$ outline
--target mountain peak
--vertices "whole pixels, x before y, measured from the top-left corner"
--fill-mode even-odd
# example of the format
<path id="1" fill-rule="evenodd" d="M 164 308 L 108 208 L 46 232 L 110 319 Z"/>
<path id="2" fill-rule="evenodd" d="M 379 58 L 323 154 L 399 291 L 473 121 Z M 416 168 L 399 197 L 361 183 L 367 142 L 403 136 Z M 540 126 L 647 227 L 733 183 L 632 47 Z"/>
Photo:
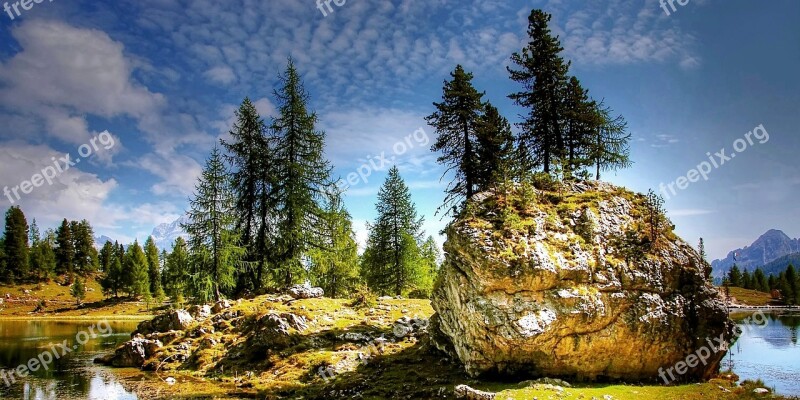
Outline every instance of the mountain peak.
<path id="1" fill-rule="evenodd" d="M 761 267 L 779 258 L 795 253 L 800 252 L 800 240 L 791 238 L 782 231 L 777 229 L 770 229 L 753 242 L 751 245 L 729 252 L 726 258 L 721 260 L 714 260 L 712 263 L 714 277 L 721 277 L 736 263 L 741 269 L 747 269 L 752 270 L 758 267 Z"/>
<path id="2" fill-rule="evenodd" d="M 189 218 L 188 215 L 184 215 L 170 223 L 164 223 L 159 225 L 154 228 L 151 234 L 157 247 L 162 250 L 171 250 L 172 246 L 177 238 L 180 237 L 188 238 L 188 236 L 181 225 L 187 223 Z"/>

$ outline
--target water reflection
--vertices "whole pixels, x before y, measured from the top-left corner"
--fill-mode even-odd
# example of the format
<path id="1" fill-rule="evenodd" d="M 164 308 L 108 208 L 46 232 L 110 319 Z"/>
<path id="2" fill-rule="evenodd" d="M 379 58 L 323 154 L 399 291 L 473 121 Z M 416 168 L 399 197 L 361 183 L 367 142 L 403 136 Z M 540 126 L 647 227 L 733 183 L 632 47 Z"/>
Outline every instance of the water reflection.
<path id="1" fill-rule="evenodd" d="M 94 365 L 92 361 L 95 357 L 114 348 L 128 339 L 138 323 L 130 321 L 109 322 L 112 334 L 100 335 L 81 344 L 75 339 L 79 332 L 89 332 L 89 327 L 95 325 L 93 332 L 98 333 L 97 322 L 59 321 L 0 321 L 0 370 L 6 370 L 5 376 L 0 373 L 0 398 L 9 399 L 41 400 L 70 399 L 116 399 L 135 400 L 136 396 L 127 391 L 104 369 Z M 22 379 L 18 374 L 10 375 L 10 371 L 39 357 L 44 351 L 59 355 L 45 368 L 39 367 Z M 66 350 L 59 345 L 65 343 L 70 352 L 62 356 Z"/>
<path id="2" fill-rule="evenodd" d="M 798 346 L 798 327 L 800 327 L 800 315 L 774 314 L 768 314 L 768 322 L 765 326 L 739 324 L 743 333 L 726 356 L 723 362 L 722 369 L 730 368 L 742 379 L 762 379 L 769 387 L 773 387 L 779 394 L 791 396 L 800 396 L 800 346 Z M 739 315 L 739 321 L 748 315 Z"/>

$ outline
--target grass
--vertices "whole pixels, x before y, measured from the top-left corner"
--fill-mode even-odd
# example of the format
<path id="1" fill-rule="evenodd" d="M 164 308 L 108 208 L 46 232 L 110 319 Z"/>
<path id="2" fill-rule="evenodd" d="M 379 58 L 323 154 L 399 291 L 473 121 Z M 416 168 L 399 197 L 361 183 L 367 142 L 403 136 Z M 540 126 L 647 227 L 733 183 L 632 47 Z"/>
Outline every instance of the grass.
<path id="1" fill-rule="evenodd" d="M 737 287 L 730 287 L 730 295 L 735 298 L 737 303 L 741 303 L 752 306 L 761 306 L 780 305 L 772 299 L 771 294 L 754 290 L 750 290 Z M 724 288 L 720 288 L 721 291 L 724 291 Z"/>
<path id="2" fill-rule="evenodd" d="M 153 317 L 153 311 L 148 309 L 146 303 L 116 300 L 106 300 L 103 295 L 101 286 L 96 280 L 90 278 L 85 281 L 86 295 L 80 308 L 70 293 L 70 286 L 60 284 L 55 281 L 29 284 L 12 285 L 0 285 L 0 296 L 3 300 L 0 306 L 0 317 L 5 320 L 20 319 L 65 320 L 77 320 L 103 318 L 119 320 L 141 320 Z"/>

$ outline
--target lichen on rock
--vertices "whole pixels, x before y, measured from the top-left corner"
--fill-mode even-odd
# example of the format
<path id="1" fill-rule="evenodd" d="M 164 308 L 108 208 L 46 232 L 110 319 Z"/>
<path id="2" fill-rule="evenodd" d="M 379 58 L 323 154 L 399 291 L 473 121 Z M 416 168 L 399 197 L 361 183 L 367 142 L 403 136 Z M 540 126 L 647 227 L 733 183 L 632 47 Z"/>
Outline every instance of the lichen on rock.
<path id="1" fill-rule="evenodd" d="M 560 377 L 582 380 L 615 380 L 656 381 L 659 369 L 671 366 L 704 344 L 707 338 L 730 333 L 732 326 L 712 284 L 704 276 L 704 263 L 692 247 L 676 236 L 666 218 L 654 243 L 641 239 L 647 235 L 645 198 L 603 182 L 564 183 L 558 190 L 519 190 L 519 186 L 504 193 L 483 193 L 470 203 L 463 215 L 447 227 L 446 258 L 433 294 L 432 337 L 437 347 L 460 359 L 471 376 L 489 373 Z M 722 352 L 682 376 L 688 380 L 707 378 L 717 371 Z"/>

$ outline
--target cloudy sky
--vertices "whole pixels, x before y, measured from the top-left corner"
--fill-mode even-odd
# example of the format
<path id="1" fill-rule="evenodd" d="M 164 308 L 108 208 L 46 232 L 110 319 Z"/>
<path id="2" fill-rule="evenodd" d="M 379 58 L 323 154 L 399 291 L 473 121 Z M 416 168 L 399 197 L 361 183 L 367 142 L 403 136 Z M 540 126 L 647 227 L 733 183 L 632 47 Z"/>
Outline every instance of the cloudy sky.
<path id="1" fill-rule="evenodd" d="M 572 69 L 594 96 L 625 116 L 632 130 L 634 167 L 604 178 L 641 192 L 673 182 L 723 148 L 730 157 L 735 141 L 762 124 L 770 140 L 751 139 L 743 151 L 710 172 L 708 181 L 700 180 L 670 195 L 666 205 L 679 233 L 692 243 L 705 236 L 712 258 L 749 243 L 769 228 L 783 229 L 792 237 L 800 236 L 796 207 L 800 186 L 795 150 L 800 149 L 800 24 L 800 1 L 691 0 L 666 14 L 657 0 L 568 1 L 350 0 L 323 15 L 314 0 L 130 0 L 108 1 L 58 0 L 0 13 L 0 187 L 13 188 L 48 166 L 64 167 L 61 158 L 70 153 L 72 165 L 52 180 L 12 199 L 43 227 L 54 227 L 61 218 L 90 219 L 97 232 L 121 241 L 145 238 L 157 224 L 174 221 L 184 210 L 202 165 L 214 143 L 230 129 L 235 107 L 248 95 L 265 118 L 274 114 L 273 90 L 289 56 L 296 61 L 328 139 L 327 155 L 343 178 L 381 154 L 400 166 L 430 233 L 436 234 L 446 223 L 433 214 L 443 197 L 440 168 L 419 128 L 433 141 L 433 132 L 423 121 L 441 95 L 442 82 L 459 62 L 475 74 L 475 84 L 513 122 L 521 111 L 505 97 L 518 89 L 504 71 L 510 54 L 524 46 L 527 14 L 535 7 L 554 14 L 553 30 L 560 35 Z M 365 222 L 374 218 L 374 198 L 386 172 L 378 171 L 348 190 L 347 201 L 361 239 L 365 238 Z M 12 204 L 3 196 L 4 208 Z"/>

